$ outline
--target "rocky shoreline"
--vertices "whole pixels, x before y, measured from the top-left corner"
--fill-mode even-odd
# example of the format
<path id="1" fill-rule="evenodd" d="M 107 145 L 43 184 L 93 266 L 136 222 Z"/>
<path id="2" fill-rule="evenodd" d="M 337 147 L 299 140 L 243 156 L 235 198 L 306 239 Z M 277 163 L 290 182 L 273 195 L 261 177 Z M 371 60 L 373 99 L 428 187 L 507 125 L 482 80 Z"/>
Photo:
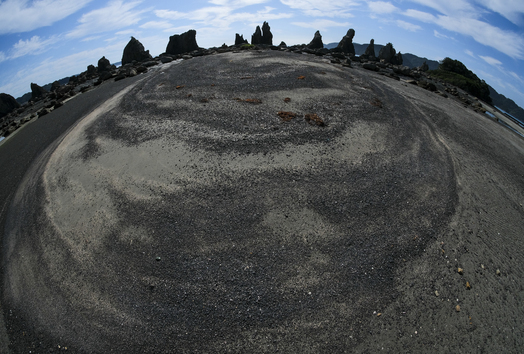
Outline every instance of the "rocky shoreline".
<path id="1" fill-rule="evenodd" d="M 97 66 L 89 65 L 87 70 L 76 76 L 69 77 L 69 83 L 62 85 L 56 80 L 48 92 L 35 83 L 31 83 L 32 98 L 25 105 L 19 105 L 12 96 L 3 93 L 0 99 L 0 137 L 8 137 L 25 124 L 63 106 L 69 100 L 77 95 L 93 89 L 109 80 L 117 81 L 147 73 L 151 68 L 177 60 L 187 60 L 197 57 L 232 52 L 238 53 L 247 50 L 270 50 L 318 56 L 334 65 L 366 69 L 396 80 L 402 80 L 447 98 L 459 99 L 464 105 L 480 113 L 487 112 L 479 100 L 460 89 L 441 80 L 434 78 L 427 74 L 427 64 L 414 68 L 402 65 L 402 54 L 396 52 L 391 43 L 381 48 L 378 58 L 374 53 L 374 40 L 371 41 L 364 55 L 356 56 L 352 41 L 356 31 L 349 29 L 336 48 L 330 49 L 325 48 L 318 30 L 309 44 L 305 44 L 288 46 L 283 42 L 276 46 L 272 44 L 272 35 L 268 23 L 264 22 L 261 30 L 258 26 L 249 45 L 242 35 L 236 34 L 235 45 L 224 45 L 207 49 L 198 47 L 196 40 L 196 31 L 192 30 L 179 35 L 171 36 L 165 52 L 153 58 L 140 42 L 133 37 L 124 49 L 121 66 L 117 67 L 104 57 L 99 60 Z"/>

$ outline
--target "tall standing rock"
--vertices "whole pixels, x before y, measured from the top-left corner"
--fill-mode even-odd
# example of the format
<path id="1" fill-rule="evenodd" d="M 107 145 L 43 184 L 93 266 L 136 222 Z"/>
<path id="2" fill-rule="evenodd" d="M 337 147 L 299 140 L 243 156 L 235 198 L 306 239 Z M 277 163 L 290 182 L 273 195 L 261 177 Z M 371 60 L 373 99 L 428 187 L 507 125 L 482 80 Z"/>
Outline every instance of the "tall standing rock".
<path id="1" fill-rule="evenodd" d="M 235 46 L 243 45 L 244 44 L 248 44 L 248 41 L 242 37 L 244 36 L 242 35 L 238 35 L 240 34 L 236 33 L 235 42 Z"/>
<path id="2" fill-rule="evenodd" d="M 44 89 L 35 83 L 31 83 L 32 100 L 38 100 L 46 96 L 48 92 Z"/>
<path id="3" fill-rule="evenodd" d="M 4 93 L 0 93 L 0 118 L 8 114 L 15 109 L 20 107 L 20 105 L 13 96 Z"/>
<path id="4" fill-rule="evenodd" d="M 324 47 L 323 40 L 322 42 L 322 37 L 319 31 L 317 30 L 315 33 L 313 40 L 308 44 L 307 48 L 312 49 L 319 49 Z"/>
<path id="5" fill-rule="evenodd" d="M 346 34 L 339 43 L 335 50 L 336 51 L 340 52 L 349 53 L 353 55 L 355 54 L 355 49 L 353 44 L 352 41 L 355 35 L 355 30 L 353 29 L 349 29 Z"/>
<path id="6" fill-rule="evenodd" d="M 379 56 L 378 58 L 385 61 L 387 63 L 392 63 L 392 59 L 396 56 L 396 51 L 393 47 L 392 43 L 387 43 L 385 46 L 380 49 Z"/>
<path id="7" fill-rule="evenodd" d="M 131 40 L 128 43 L 124 49 L 122 60 L 122 65 L 126 64 L 131 63 L 135 60 L 138 62 L 146 60 L 153 59 L 148 50 L 146 51 L 144 47 L 138 40 L 131 36 Z"/>
<path id="8" fill-rule="evenodd" d="M 375 52 L 374 43 L 374 39 L 372 39 L 371 38 L 370 43 L 366 49 L 364 55 L 368 57 L 368 58 L 372 58 L 376 57 Z"/>
<path id="9" fill-rule="evenodd" d="M 98 62 L 98 72 L 101 73 L 109 71 L 111 71 L 112 68 L 109 60 L 104 57 L 106 56 L 103 56 Z"/>
<path id="10" fill-rule="evenodd" d="M 260 44 L 271 45 L 273 44 L 272 40 L 273 36 L 270 30 L 270 27 L 267 22 L 264 22 L 261 30 L 260 26 L 257 26 L 255 32 L 252 36 L 251 44 L 255 45 Z"/>
<path id="11" fill-rule="evenodd" d="M 176 55 L 191 52 L 199 49 L 196 40 L 196 30 L 190 30 L 186 32 L 179 35 L 170 36 L 170 39 L 166 49 L 166 54 Z"/>

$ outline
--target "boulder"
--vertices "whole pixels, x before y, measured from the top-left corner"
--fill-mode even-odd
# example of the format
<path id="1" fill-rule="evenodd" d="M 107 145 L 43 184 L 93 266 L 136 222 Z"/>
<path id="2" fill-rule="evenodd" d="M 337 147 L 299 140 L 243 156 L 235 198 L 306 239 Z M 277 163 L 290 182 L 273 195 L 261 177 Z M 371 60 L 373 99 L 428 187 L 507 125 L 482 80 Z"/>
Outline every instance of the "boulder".
<path id="1" fill-rule="evenodd" d="M 144 60 L 149 60 L 153 57 L 150 55 L 148 50 L 146 51 L 144 47 L 138 40 L 131 36 L 131 40 L 128 43 L 124 49 L 122 60 L 122 66 L 128 63 L 132 63 L 134 61 L 140 62 Z"/>
<path id="2" fill-rule="evenodd" d="M 38 100 L 44 98 L 47 94 L 48 92 L 44 89 L 35 83 L 31 83 L 31 86 L 32 100 Z"/>
<path id="3" fill-rule="evenodd" d="M 314 35 L 314 37 L 312 41 L 307 45 L 307 48 L 312 49 L 319 49 L 324 48 L 324 45 L 322 41 L 322 37 L 319 31 L 317 30 Z"/>
<path id="4" fill-rule="evenodd" d="M 344 36 L 335 49 L 335 51 L 353 54 L 355 54 L 355 50 L 354 46 L 352 42 L 353 38 L 355 35 L 355 30 L 353 29 L 349 29 L 346 35 Z"/>
<path id="5" fill-rule="evenodd" d="M 418 70 L 425 72 L 429 70 L 429 67 L 426 61 L 424 61 L 424 62 L 419 68 L 418 66 Z"/>
<path id="6" fill-rule="evenodd" d="M 264 22 L 261 30 L 260 26 L 257 26 L 255 32 L 252 36 L 251 44 L 254 45 L 263 44 L 268 45 L 272 45 L 272 40 L 273 36 L 270 30 L 270 27 L 267 22 Z"/>
<path id="7" fill-rule="evenodd" d="M 375 56 L 374 39 L 372 39 L 371 38 L 370 43 L 366 49 L 364 55 L 368 57 L 369 58 L 374 58 Z"/>
<path id="8" fill-rule="evenodd" d="M 170 36 L 170 39 L 166 49 L 166 54 L 176 55 L 191 52 L 199 49 L 196 40 L 196 30 L 190 30 L 186 32 L 179 35 Z"/>
<path id="9" fill-rule="evenodd" d="M 103 56 L 98 62 L 98 70 L 99 74 L 103 73 L 104 72 L 108 72 L 112 70 L 112 67 L 109 60 L 104 57 L 106 56 Z"/>
<path id="10" fill-rule="evenodd" d="M 60 87 L 61 86 L 59 82 L 58 81 L 54 81 L 51 86 L 50 90 L 53 92 L 57 91 Z"/>
<path id="11" fill-rule="evenodd" d="M 235 44 L 235 46 L 239 46 L 243 44 L 249 44 L 247 40 L 243 38 L 243 35 L 238 35 L 240 34 L 236 33 Z"/>
<path id="12" fill-rule="evenodd" d="M 389 63 L 396 65 L 402 65 L 403 61 L 402 56 L 399 51 L 397 55 L 396 51 L 391 43 L 387 43 L 384 47 L 382 47 L 379 53 L 379 58 L 380 60 L 384 60 L 384 62 Z"/>
<path id="13" fill-rule="evenodd" d="M 0 93 L 0 117 L 2 117 L 8 114 L 14 110 L 20 107 L 20 105 L 13 96 L 4 93 Z"/>
<path id="14" fill-rule="evenodd" d="M 97 73 L 97 68 L 93 65 L 89 65 L 87 68 L 87 73 L 86 73 L 88 77 L 92 77 L 96 75 Z"/>

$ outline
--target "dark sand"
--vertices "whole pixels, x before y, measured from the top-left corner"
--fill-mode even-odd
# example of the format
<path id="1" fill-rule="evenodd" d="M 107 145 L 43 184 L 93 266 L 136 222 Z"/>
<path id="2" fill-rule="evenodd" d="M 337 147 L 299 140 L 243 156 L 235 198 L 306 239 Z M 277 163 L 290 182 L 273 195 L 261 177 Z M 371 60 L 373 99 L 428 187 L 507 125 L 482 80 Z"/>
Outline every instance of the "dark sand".
<path id="1" fill-rule="evenodd" d="M 12 353 L 63 351 L 84 353 L 150 353 L 259 352 L 311 353 L 340 352 L 519 352 L 523 347 L 524 140 L 488 118 L 436 94 L 367 71 L 336 66 L 312 56 L 266 51 L 219 54 L 168 65 L 138 82 L 129 81 L 125 89 L 106 101 L 101 98 L 77 125 L 53 143 L 32 164 L 16 192 L 6 218 L 2 255 L 4 315 Z M 306 123 L 303 116 L 314 112 L 327 124 L 323 127 Z M 290 121 L 283 121 L 276 112 L 291 111 L 300 115 Z"/>

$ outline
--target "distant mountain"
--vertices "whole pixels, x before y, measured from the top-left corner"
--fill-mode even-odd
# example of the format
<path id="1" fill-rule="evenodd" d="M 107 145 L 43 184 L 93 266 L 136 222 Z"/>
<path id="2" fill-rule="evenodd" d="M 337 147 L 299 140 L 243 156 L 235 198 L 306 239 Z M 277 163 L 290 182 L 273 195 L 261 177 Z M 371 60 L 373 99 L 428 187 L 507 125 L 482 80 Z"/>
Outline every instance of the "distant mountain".
<path id="1" fill-rule="evenodd" d="M 435 70 L 439 67 L 439 62 L 434 60 L 430 60 L 424 57 L 422 58 L 410 53 L 402 53 L 403 65 L 407 66 L 411 68 L 415 68 L 421 66 L 425 60 L 428 65 L 430 70 Z M 356 55 L 360 55 L 364 54 L 369 44 L 365 44 L 353 43 L 355 48 Z M 380 50 L 384 45 L 376 44 L 374 46 L 375 52 L 375 56 L 378 57 Z M 337 47 L 338 43 L 330 43 L 325 45 L 325 48 L 332 49 Z"/>
<path id="2" fill-rule="evenodd" d="M 520 107 L 512 100 L 497 92 L 492 87 L 488 85 L 493 105 L 498 107 L 524 123 L 524 109 Z"/>

